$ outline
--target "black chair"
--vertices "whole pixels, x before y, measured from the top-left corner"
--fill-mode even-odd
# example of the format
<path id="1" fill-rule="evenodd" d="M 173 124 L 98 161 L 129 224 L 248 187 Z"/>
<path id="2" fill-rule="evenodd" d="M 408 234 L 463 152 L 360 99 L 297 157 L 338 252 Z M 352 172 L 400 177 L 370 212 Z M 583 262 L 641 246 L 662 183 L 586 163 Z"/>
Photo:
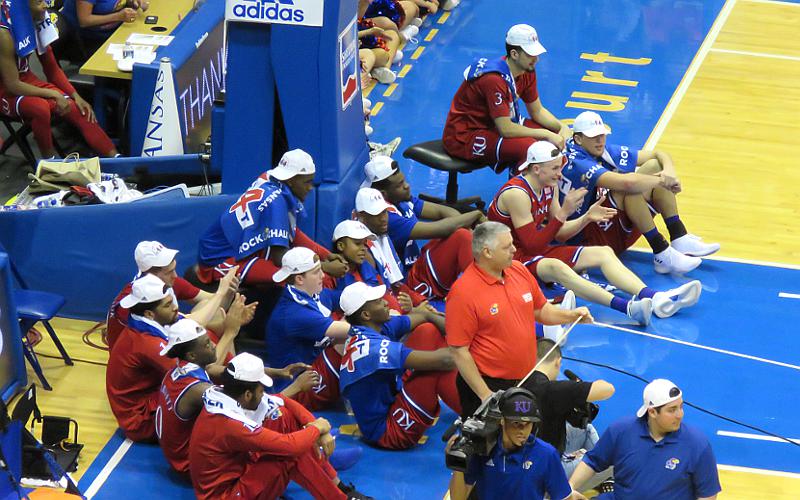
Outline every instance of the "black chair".
<path id="1" fill-rule="evenodd" d="M 0 114 L 0 120 L 8 131 L 9 135 L 0 147 L 0 155 L 5 154 L 10 147 L 16 144 L 29 164 L 34 169 L 37 167 L 38 161 L 27 139 L 32 132 L 30 125 L 25 123 L 20 118 L 13 118 Z M 65 157 L 66 153 L 54 137 L 53 144 L 56 150 L 61 157 Z"/>
<path id="2" fill-rule="evenodd" d="M 441 140 L 435 140 L 416 144 L 406 149 L 403 153 L 404 157 L 418 162 L 431 168 L 449 173 L 445 199 L 423 194 L 418 195 L 422 200 L 449 206 L 463 212 L 471 211 L 476 207 L 483 212 L 486 203 L 478 196 L 472 196 L 460 199 L 458 197 L 458 175 L 468 173 L 486 166 L 451 157 L 445 151 Z"/>

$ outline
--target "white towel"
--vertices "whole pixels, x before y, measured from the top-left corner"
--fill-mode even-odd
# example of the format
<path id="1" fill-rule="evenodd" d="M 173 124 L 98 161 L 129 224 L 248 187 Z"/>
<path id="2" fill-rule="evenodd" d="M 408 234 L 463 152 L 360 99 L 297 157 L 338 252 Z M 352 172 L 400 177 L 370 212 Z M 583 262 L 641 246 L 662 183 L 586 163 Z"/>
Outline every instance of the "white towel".
<path id="1" fill-rule="evenodd" d="M 36 24 L 36 35 L 37 51 L 40 56 L 45 53 L 49 45 L 59 38 L 58 30 L 55 25 L 56 15 L 48 12 L 44 19 Z"/>

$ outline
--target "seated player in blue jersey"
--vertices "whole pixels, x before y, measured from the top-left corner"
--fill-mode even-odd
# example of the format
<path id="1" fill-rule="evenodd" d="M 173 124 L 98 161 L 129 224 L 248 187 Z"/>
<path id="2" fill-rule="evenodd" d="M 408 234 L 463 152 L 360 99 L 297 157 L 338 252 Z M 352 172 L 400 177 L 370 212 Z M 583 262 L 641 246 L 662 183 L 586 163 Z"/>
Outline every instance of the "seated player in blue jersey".
<path id="1" fill-rule="evenodd" d="M 275 273 L 274 282 L 286 284 L 267 324 L 266 332 L 268 365 L 283 366 L 298 362 L 310 364 L 312 368 L 319 376 L 319 382 L 313 390 L 299 394 L 295 399 L 311 411 L 327 407 L 339 400 L 338 368 L 341 358 L 342 345 L 350 328 L 349 322 L 333 319 L 332 313 L 338 306 L 340 292 L 323 287 L 324 275 L 319 257 L 310 249 L 303 247 L 295 247 L 283 254 L 282 267 Z M 277 383 L 276 389 L 281 390 L 286 384 Z"/>
<path id="2" fill-rule="evenodd" d="M 392 316 L 387 304 L 382 298 L 385 293 L 385 286 L 372 287 L 362 282 L 356 282 L 345 288 L 340 299 L 340 305 L 352 327 L 340 364 L 340 383 L 343 396 L 349 400 L 364 441 L 379 447 L 390 449 L 407 449 L 416 445 L 423 434 L 434 422 L 440 411 L 439 397 L 455 411 L 460 413 L 460 403 L 455 384 L 456 371 L 454 362 L 443 336 L 420 335 L 418 331 L 413 332 L 403 344 L 398 340 L 411 330 L 408 316 Z"/>
<path id="3" fill-rule="evenodd" d="M 544 282 L 557 282 L 580 297 L 622 312 L 643 325 L 648 325 L 653 311 L 660 319 L 672 316 L 681 309 L 696 304 L 702 290 L 701 283 L 696 280 L 667 291 L 662 292 L 649 287 L 622 263 L 608 246 L 572 246 L 552 243 L 568 240 L 588 224 L 609 219 L 617 212 L 613 209 L 601 206 L 603 198 L 596 202 L 580 218 L 567 220 L 587 193 L 583 188 L 570 191 L 564 198 L 563 205 L 559 200 L 557 188 L 565 158 L 554 144 L 544 141 L 539 141 L 530 146 L 526 161 L 517 168 L 520 174 L 504 184 L 493 199 L 488 210 L 488 219 L 507 225 L 511 230 L 516 251 L 515 258 L 524 264 L 532 274 Z M 632 295 L 632 299 L 624 299 L 578 275 L 590 269 L 599 269 L 612 285 Z"/>
<path id="4" fill-rule="evenodd" d="M 341 276 L 346 270 L 346 266 L 338 256 L 331 256 L 329 251 L 312 240 L 297 228 L 297 219 L 305 215 L 303 202 L 314 186 L 315 165 L 310 155 L 296 148 L 284 154 L 276 167 L 262 174 L 234 204 L 227 210 L 208 228 L 199 241 L 198 266 L 198 278 L 205 283 L 216 281 L 231 267 L 238 265 L 240 278 L 244 284 L 274 285 L 273 276 L 280 266 L 283 254 L 290 248 L 300 246 L 310 248 L 323 259 L 321 263 L 323 271 L 333 276 Z"/>
<path id="5" fill-rule="evenodd" d="M 593 245 L 608 245 L 619 255 L 644 235 L 654 254 L 655 271 L 659 273 L 687 273 L 702 263 L 700 257 L 719 251 L 720 245 L 716 243 L 705 243 L 698 237 L 688 232 L 679 215 L 676 196 L 682 189 L 672 159 L 666 152 L 655 150 L 639 150 L 623 145 L 607 144 L 606 139 L 609 132 L 598 113 L 587 111 L 578 115 L 573 125 L 574 137 L 567 143 L 568 165 L 564 168 L 560 188 L 562 198 L 571 190 L 587 188 L 588 194 L 572 218 L 581 217 L 604 193 L 606 197 L 603 205 L 617 210 L 616 216 L 609 220 L 588 224 L 573 241 Z M 670 236 L 670 244 L 659 232 L 652 218 L 657 214 L 661 214 Z"/>
<path id="6" fill-rule="evenodd" d="M 546 497 L 555 500 L 586 500 L 582 494 L 573 491 L 561 466 L 559 454 L 550 444 L 537 438 L 533 429 L 541 423 L 541 417 L 535 397 L 527 389 L 513 388 L 505 392 L 500 401 L 501 431 L 496 443 L 489 456 L 473 456 L 467 465 L 467 473 L 453 472 L 450 484 L 450 499 L 455 500 L 466 500 L 474 490 L 480 500 L 541 500 Z"/>
<path id="7" fill-rule="evenodd" d="M 388 233 L 402 262 L 408 285 L 426 298 L 443 299 L 456 279 L 473 260 L 471 251 L 472 233 L 470 228 L 486 219 L 483 213 L 477 210 L 462 214 L 453 208 L 422 200 L 414 196 L 397 162 L 386 156 L 378 155 L 365 165 L 365 186 L 377 189 L 392 206 L 389 210 Z M 430 240 L 421 251 L 415 240 Z"/>

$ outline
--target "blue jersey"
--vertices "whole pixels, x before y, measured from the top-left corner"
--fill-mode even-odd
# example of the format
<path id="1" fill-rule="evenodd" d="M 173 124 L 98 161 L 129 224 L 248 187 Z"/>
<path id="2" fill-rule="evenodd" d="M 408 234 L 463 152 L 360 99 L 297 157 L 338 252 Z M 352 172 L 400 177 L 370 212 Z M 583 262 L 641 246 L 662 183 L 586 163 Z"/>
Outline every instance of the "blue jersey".
<path id="1" fill-rule="evenodd" d="M 312 296 L 288 284 L 284 289 L 268 321 L 266 332 L 268 365 L 278 369 L 299 361 L 310 365 L 331 342 L 331 338 L 326 336 L 326 332 L 333 322 L 331 315 L 340 294 L 330 289 L 323 289 L 319 295 Z M 280 391 L 292 381 L 276 380 L 275 391 Z"/>
<path id="2" fill-rule="evenodd" d="M 594 470 L 599 472 L 614 465 L 615 500 L 636 500 L 644 498 L 653 498 L 675 500 L 692 500 L 715 495 L 721 491 L 714 454 L 706 437 L 695 428 L 682 424 L 678 431 L 667 434 L 661 441 L 655 442 L 650 434 L 646 418 L 626 417 L 611 424 L 592 450 L 582 460 Z"/>
<path id="3" fill-rule="evenodd" d="M 209 227 L 200 239 L 198 261 L 207 266 L 214 266 L 233 256 L 238 261 L 272 246 L 290 247 L 296 233 L 297 219 L 303 212 L 303 205 L 293 194 L 288 186 L 278 180 L 267 180 L 266 174 L 262 174 L 238 200 Z"/>
<path id="4" fill-rule="evenodd" d="M 474 456 L 469 463 L 465 479 L 466 484 L 475 485 L 480 500 L 542 500 L 546 492 L 553 499 L 563 499 L 569 496 L 572 491 L 561 463 L 558 452 L 549 444 L 531 435 L 525 444 L 518 450 L 509 453 L 503 447 L 500 439 L 489 457 Z"/>
<path id="5" fill-rule="evenodd" d="M 404 268 L 404 272 L 406 275 L 420 255 L 420 249 L 415 240 L 411 239 L 411 232 L 421 216 L 424 202 L 417 197 L 412 195 L 410 200 L 397 203 L 388 209 L 388 233 L 398 255 L 402 260 Z"/>
<path id="6" fill-rule="evenodd" d="M 632 149 L 626 146 L 607 144 L 605 150 L 599 159 L 592 156 L 580 146 L 571 139 L 567 142 L 567 153 L 568 163 L 562 171 L 562 178 L 559 184 L 560 196 L 560 201 L 563 202 L 565 196 L 570 190 L 582 188 L 586 188 L 588 192 L 583 203 L 569 219 L 574 219 L 586 213 L 591 206 L 599 198 L 597 184 L 598 179 L 606 172 L 629 173 L 635 171 L 638 159 L 638 150 Z"/>
<path id="7" fill-rule="evenodd" d="M 367 441 L 376 443 L 386 431 L 386 421 L 389 409 L 394 402 L 401 385 L 401 377 L 405 370 L 405 361 L 412 350 L 380 333 L 362 326 L 356 326 L 351 329 L 350 337 L 345 345 L 340 368 L 340 385 L 342 395 L 349 400 L 360 430 Z"/>
<path id="8" fill-rule="evenodd" d="M 126 5 L 126 0 L 83 0 L 92 5 L 92 9 L 91 13 L 94 15 L 106 15 L 123 9 Z M 60 12 L 72 27 L 79 27 L 79 23 L 77 15 L 77 2 L 80 0 L 64 0 L 63 6 Z M 84 32 L 104 32 L 109 36 L 116 28 L 118 23 L 111 22 L 105 25 L 97 26 L 86 28 L 80 28 Z"/>

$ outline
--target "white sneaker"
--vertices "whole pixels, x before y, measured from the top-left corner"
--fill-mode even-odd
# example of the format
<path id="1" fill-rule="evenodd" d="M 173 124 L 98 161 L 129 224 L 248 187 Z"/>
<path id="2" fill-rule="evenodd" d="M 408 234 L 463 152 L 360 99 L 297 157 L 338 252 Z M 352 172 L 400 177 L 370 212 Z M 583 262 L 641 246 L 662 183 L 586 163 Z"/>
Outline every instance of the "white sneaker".
<path id="1" fill-rule="evenodd" d="M 375 78 L 379 82 L 383 84 L 389 84 L 393 83 L 396 79 L 396 75 L 393 71 L 388 68 L 384 67 L 376 67 L 371 72 L 371 76 Z"/>
<path id="2" fill-rule="evenodd" d="M 461 0 L 446 0 L 441 4 L 441 8 L 446 11 L 450 11 L 459 5 Z"/>
<path id="3" fill-rule="evenodd" d="M 558 341 L 565 331 L 565 325 L 543 325 L 543 333 L 544 337 L 554 341 Z M 573 310 L 576 306 L 576 300 L 574 292 L 570 290 L 568 290 L 558 307 L 563 310 Z"/>
<path id="4" fill-rule="evenodd" d="M 683 308 L 692 306 L 697 303 L 702 291 L 702 285 L 700 281 L 695 280 L 670 290 L 655 293 L 652 299 L 653 305 L 653 312 L 660 318 L 669 318 Z"/>
<path id="5" fill-rule="evenodd" d="M 651 317 L 653 310 L 653 301 L 649 298 L 645 298 L 638 300 L 632 299 L 628 304 L 628 309 L 627 313 L 628 317 L 636 321 L 643 326 L 649 326 Z"/>
<path id="6" fill-rule="evenodd" d="M 399 145 L 402 139 L 399 137 L 397 137 L 388 143 L 384 144 L 373 142 L 367 142 L 370 149 L 370 159 L 372 159 L 376 156 L 382 155 L 383 156 L 393 156 Z"/>
<path id="7" fill-rule="evenodd" d="M 687 273 L 699 266 L 702 261 L 700 258 L 685 255 L 674 248 L 670 246 L 666 250 L 654 255 L 654 264 L 656 272 L 662 274 L 676 273 L 681 274 Z"/>
<path id="8" fill-rule="evenodd" d="M 416 17 L 411 21 L 411 25 L 418 27 L 422 26 L 423 22 L 423 19 Z"/>
<path id="9" fill-rule="evenodd" d="M 410 24 L 404 28 L 400 30 L 400 34 L 407 42 L 417 36 L 419 32 L 419 28 L 412 24 Z"/>
<path id="10" fill-rule="evenodd" d="M 370 136 L 374 131 L 373 127 L 370 126 L 369 123 L 365 123 L 365 134 L 368 136 Z"/>
<path id="11" fill-rule="evenodd" d="M 681 253 L 688 256 L 697 257 L 707 256 L 716 252 L 720 249 L 720 244 L 716 243 L 704 243 L 701 238 L 692 234 L 687 234 L 672 241 L 671 246 Z"/>
<path id="12" fill-rule="evenodd" d="M 366 112 L 371 109 L 372 105 L 372 103 L 368 98 L 362 97 L 362 105 L 364 109 L 365 113 Z"/>
<path id="13" fill-rule="evenodd" d="M 395 54 L 392 60 L 392 64 L 396 64 L 402 61 L 404 55 L 402 51 L 403 50 L 398 49 Z"/>

